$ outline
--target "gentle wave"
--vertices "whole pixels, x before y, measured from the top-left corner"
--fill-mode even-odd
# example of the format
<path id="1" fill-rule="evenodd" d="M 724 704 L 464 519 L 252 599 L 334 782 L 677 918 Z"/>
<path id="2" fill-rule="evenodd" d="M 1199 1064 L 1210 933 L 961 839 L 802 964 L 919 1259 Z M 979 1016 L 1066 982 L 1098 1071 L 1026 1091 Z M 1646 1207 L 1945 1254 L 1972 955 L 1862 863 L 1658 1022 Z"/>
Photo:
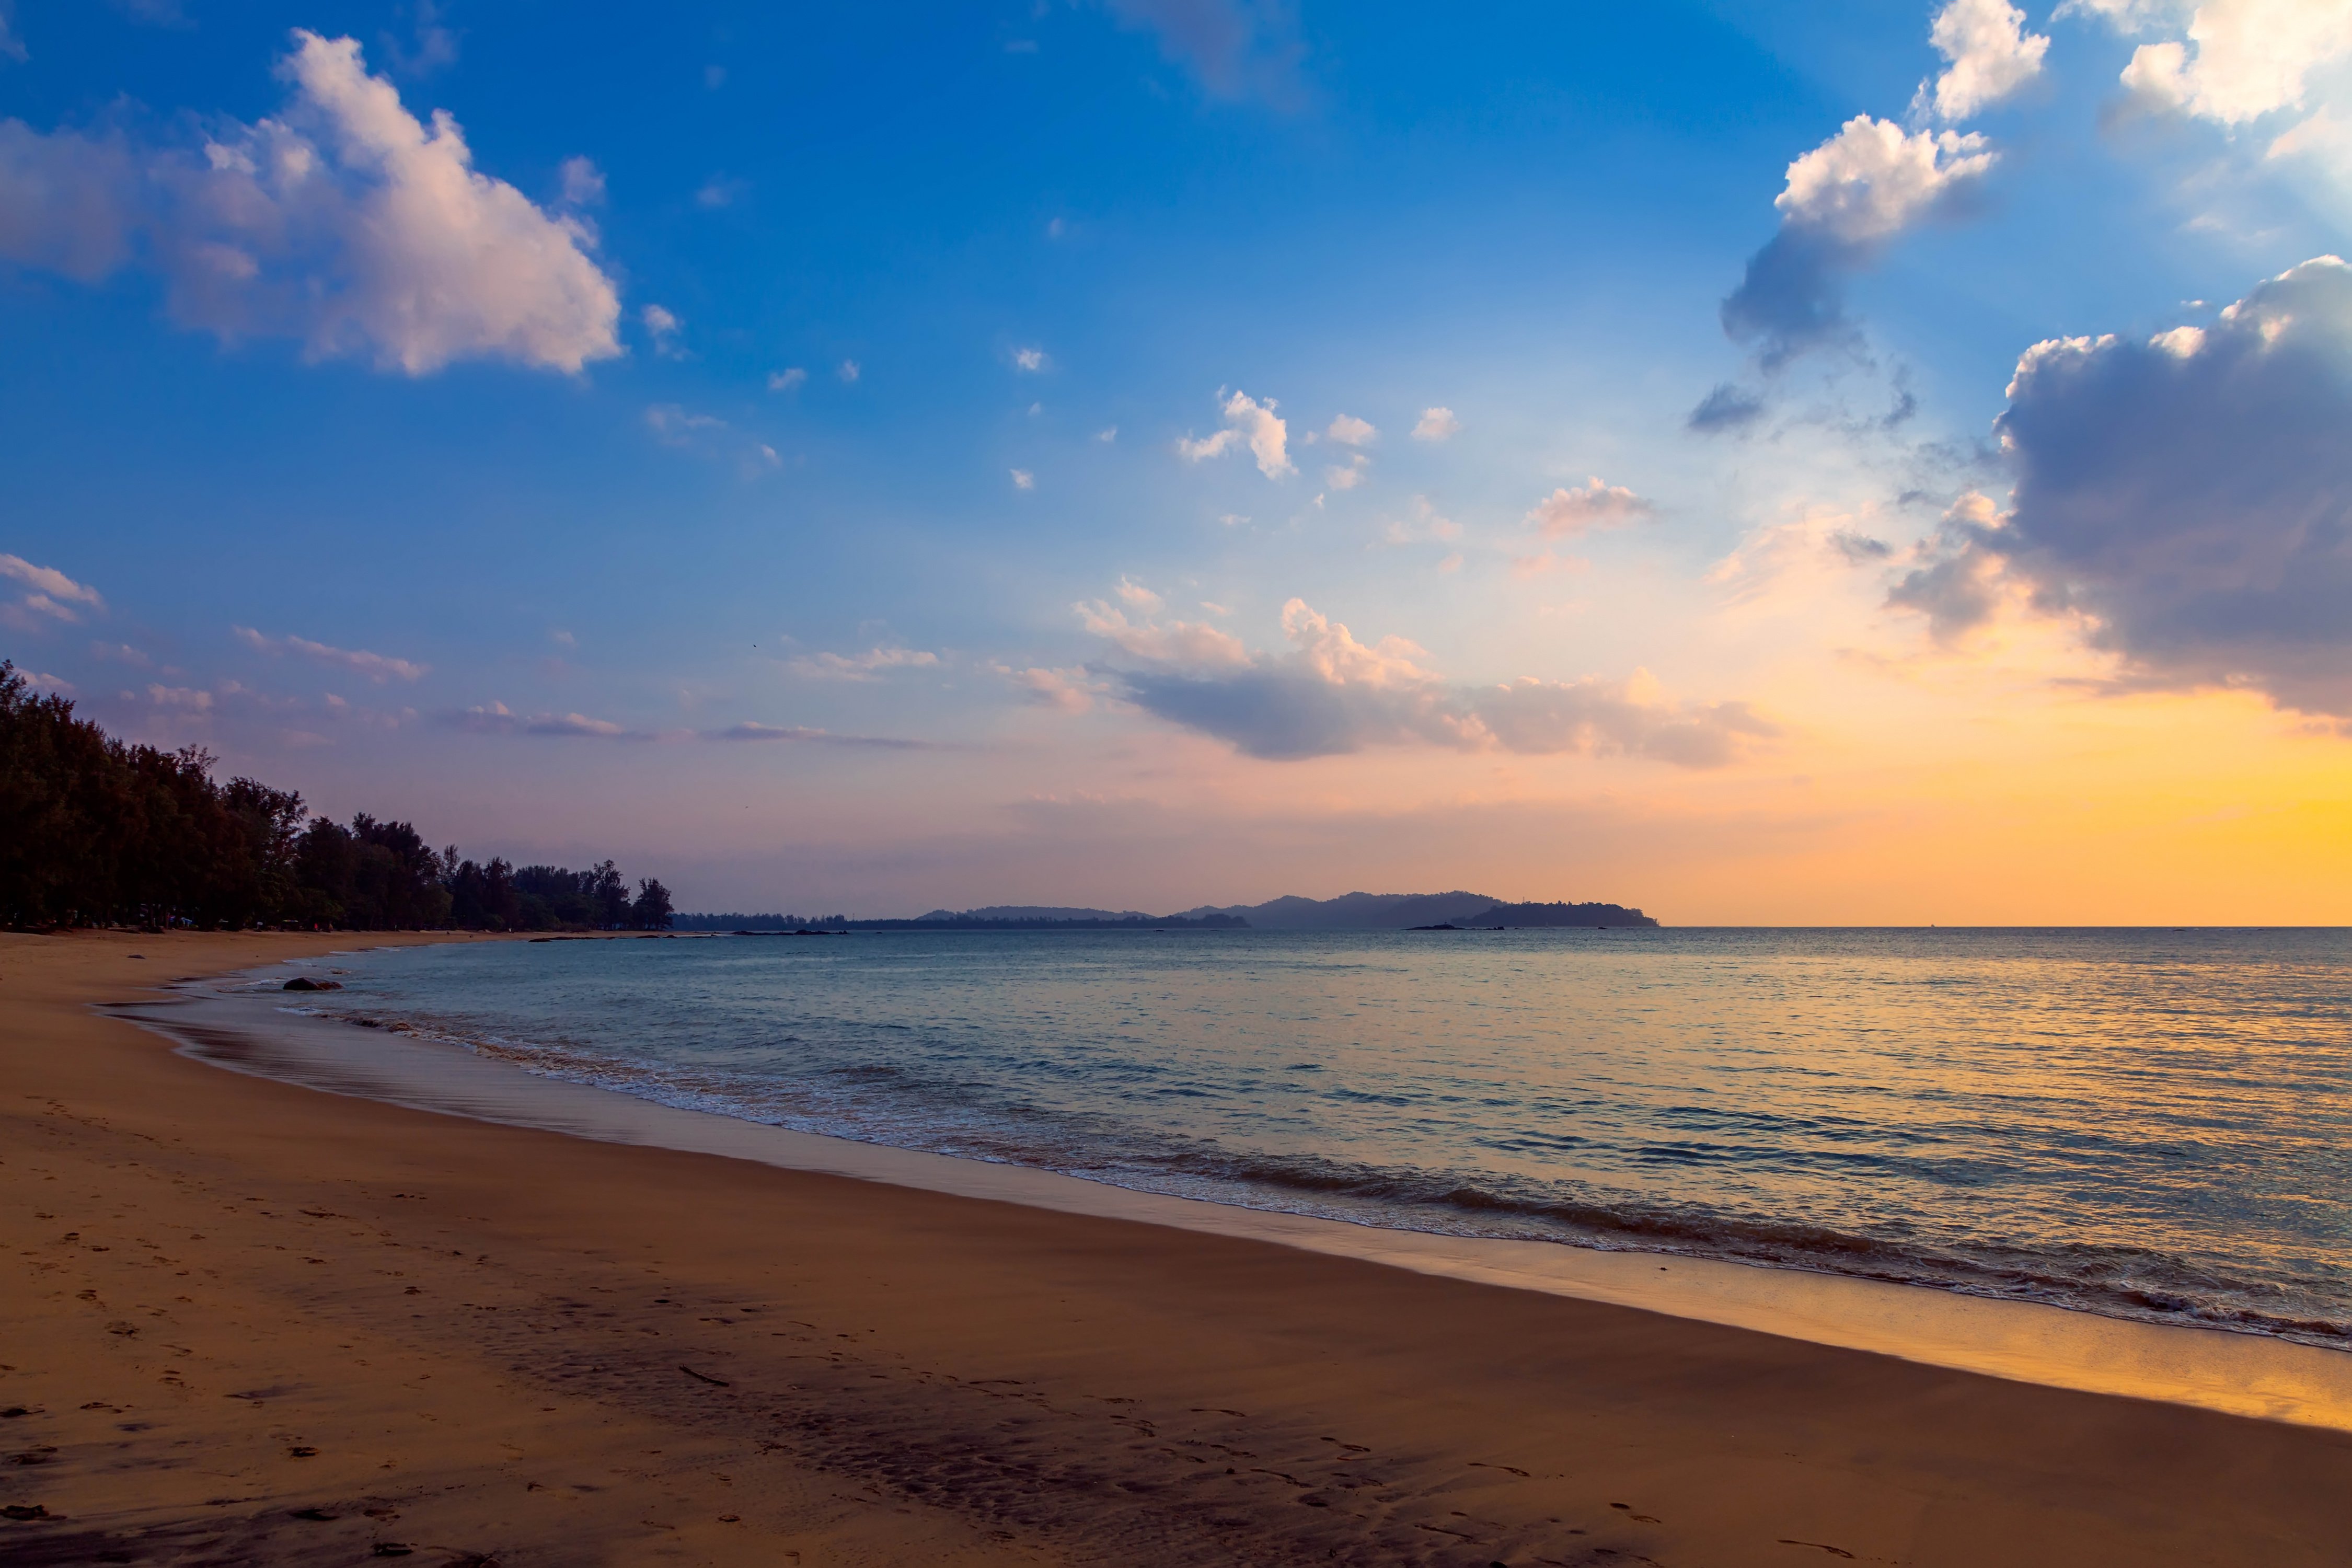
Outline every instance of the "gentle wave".
<path id="1" fill-rule="evenodd" d="M 1830 1273 L 2161 1323 L 2261 1334 L 2327 1349 L 2352 1349 L 2352 1314 L 2313 1313 L 2306 1291 L 2197 1267 L 2183 1258 L 2147 1247 L 2079 1243 L 2053 1247 L 1922 1245 L 1771 1216 L 1595 1194 L 1577 1198 L 1477 1173 L 1363 1163 L 1320 1156 L 1231 1152 L 1199 1139 L 1125 1131 L 1116 1142 L 1087 1137 L 1083 1127 L 1051 1137 L 1056 1118 L 1034 1115 L 1019 1130 L 982 1114 L 961 1119 L 943 1111 L 954 1094 L 892 1063 L 845 1064 L 791 1089 L 751 1075 L 617 1057 L 593 1043 L 484 1034 L 466 1022 L 413 1009 L 385 1019 L 313 1004 L 296 1009 L 450 1043 L 541 1076 L 642 1098 L 667 1106 L 854 1141 L 1034 1168 L 1141 1191 L 1390 1228 L 1697 1258 Z M 1713 1107 L 1687 1109 L 1684 1121 L 1781 1130 L 1789 1119 Z M 923 1095 L 923 1110 L 894 1115 L 865 1096 L 882 1084 Z M 1811 1117 L 1808 1128 L 1825 1138 L 1864 1129 L 1852 1119 Z M 1412 1096 L 1350 1094 L 1349 1099 L 1412 1103 Z M 1298 1062 L 1280 1070 L 1321 1073 L 1324 1064 Z M 1553 1138 L 1552 1147 L 1571 1147 L 1581 1140 Z"/>

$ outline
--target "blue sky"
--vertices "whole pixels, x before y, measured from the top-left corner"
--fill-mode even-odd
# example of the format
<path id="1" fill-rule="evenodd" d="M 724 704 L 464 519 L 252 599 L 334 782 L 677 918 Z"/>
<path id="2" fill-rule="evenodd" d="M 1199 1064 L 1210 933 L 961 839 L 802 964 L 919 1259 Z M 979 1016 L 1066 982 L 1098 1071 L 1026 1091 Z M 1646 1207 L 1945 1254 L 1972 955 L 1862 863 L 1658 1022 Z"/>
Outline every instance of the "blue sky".
<path id="1" fill-rule="evenodd" d="M 1685 920 L 2093 916 L 2142 906 L 2151 834 L 2261 908 L 2331 896 L 2309 888 L 2313 833 L 2342 850 L 2344 626 L 2290 591 L 2343 573 L 2342 496 L 2325 459 L 2218 452 L 2302 486 L 2267 502 L 2225 484 L 2179 520 L 2092 542 L 2081 497 L 2126 492 L 2137 457 L 2108 442 L 2147 348 L 2343 245 L 2348 140 L 2334 121 L 2352 29 L 2336 1 L 1864 4 L 1428 7 L 1160 0 L 971 8 L 16 3 L 0 10 L 0 565 L 15 562 L 0 648 L 108 724 L 303 790 L 320 809 L 410 816 L 432 838 L 532 859 L 615 853 L 701 904 L 907 910 L 989 900 L 1161 905 L 1428 884 L 1666 904 Z M 2040 342 L 2105 335 L 2053 398 L 2042 445 L 1998 438 L 2021 357 Z M 2122 800 L 2148 818 L 2053 881 L 2045 835 Z M 2187 430 L 2227 427 L 2257 373 L 2167 386 Z M 2334 322 L 2333 275 L 2308 274 L 2269 320 Z M 2338 416 L 2330 371 L 2290 393 L 2320 433 Z M 2178 763 L 2189 736 L 2247 759 L 2221 779 Z M 2198 826 L 2214 815 L 2305 826 L 2223 843 Z M 2220 366 L 2221 332 L 2149 365 Z M 2175 594 L 2184 549 L 2214 578 L 2202 599 Z M 1743 418 L 1693 427 L 1716 388 Z"/>

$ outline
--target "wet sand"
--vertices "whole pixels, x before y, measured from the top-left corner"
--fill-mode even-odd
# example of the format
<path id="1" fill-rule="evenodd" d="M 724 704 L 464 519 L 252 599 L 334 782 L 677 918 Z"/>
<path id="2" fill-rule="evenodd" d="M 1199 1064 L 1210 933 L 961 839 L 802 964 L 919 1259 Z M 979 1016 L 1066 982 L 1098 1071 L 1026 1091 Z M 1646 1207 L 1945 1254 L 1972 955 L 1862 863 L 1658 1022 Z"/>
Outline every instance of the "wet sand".
<path id="1" fill-rule="evenodd" d="M 334 1563 L 404 1553 L 418 1563 L 2121 1563 L 2341 1564 L 2352 1542 L 2352 1434 L 1992 1378 L 1620 1306 L 1448 1279 L 1265 1243 L 434 1115 L 220 1071 L 89 1005 L 138 999 L 143 984 L 348 946 L 327 938 L 0 935 L 0 1216 L 11 1239 L 0 1319 L 1 1528 L 0 1562 Z"/>

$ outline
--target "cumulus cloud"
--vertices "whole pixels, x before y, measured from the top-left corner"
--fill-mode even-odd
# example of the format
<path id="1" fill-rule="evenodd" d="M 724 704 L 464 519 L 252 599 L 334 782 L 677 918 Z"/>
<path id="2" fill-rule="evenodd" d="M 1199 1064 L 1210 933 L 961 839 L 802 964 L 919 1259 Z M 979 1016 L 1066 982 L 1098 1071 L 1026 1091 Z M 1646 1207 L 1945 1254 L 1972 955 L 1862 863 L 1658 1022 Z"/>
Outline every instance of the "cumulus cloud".
<path id="1" fill-rule="evenodd" d="M 2352 0 L 2210 0 L 2194 7 L 2147 5 L 2127 0 L 2076 0 L 2067 8 L 2099 15 L 2127 34 L 2157 29 L 2179 35 L 2138 47 L 2120 78 L 2125 87 L 2144 102 L 2236 128 L 2279 110 L 2302 108 L 2313 73 L 2352 56 Z"/>
<path id="2" fill-rule="evenodd" d="M 1994 502 L 1979 491 L 1964 493 L 1945 514 L 1923 563 L 1905 574 L 1888 592 L 1886 605 L 1926 616 L 1931 637 L 1939 645 L 1951 647 L 1992 618 L 2005 596 L 1998 552 L 1981 546 L 1991 538 L 1999 519 Z"/>
<path id="3" fill-rule="evenodd" d="M 1362 483 L 1368 476 L 1370 459 L 1364 453 L 1357 452 L 1350 455 L 1347 462 L 1328 466 L 1325 471 L 1326 483 L 1330 489 L 1343 491 L 1353 489 Z"/>
<path id="4" fill-rule="evenodd" d="M 1412 432 L 1413 438 L 1427 441 L 1444 441 L 1461 429 L 1460 421 L 1450 408 L 1440 405 L 1424 408 Z"/>
<path id="5" fill-rule="evenodd" d="M 794 658 L 787 662 L 787 668 L 800 675 L 822 679 L 873 680 L 887 670 L 938 668 L 942 661 L 937 653 L 895 646 L 877 646 L 862 654 L 846 656 L 825 652 Z"/>
<path id="6" fill-rule="evenodd" d="M 235 637 L 248 647 L 275 657 L 291 654 L 321 665 L 345 669 L 380 684 L 394 679 L 414 682 L 430 670 L 426 665 L 363 650 L 344 649 L 293 636 L 272 638 L 249 626 L 233 627 Z"/>
<path id="7" fill-rule="evenodd" d="M 2025 31 L 2025 16 L 2005 0 L 1952 0 L 1937 15 L 1930 30 L 1930 43 L 1949 64 L 1931 85 L 1923 82 L 1916 103 L 1950 122 L 1964 120 L 2014 93 L 2039 76 L 2051 39 Z"/>
<path id="8" fill-rule="evenodd" d="M 1035 487 L 1035 479 L 1033 471 L 1015 468 L 1009 470 L 1011 481 L 1014 488 L 1021 490 L 1033 490 Z"/>
<path id="9" fill-rule="evenodd" d="M 1326 438 L 1336 443 L 1355 447 L 1363 447 L 1374 442 L 1378 436 L 1377 428 L 1365 420 L 1340 413 L 1333 418 L 1324 433 Z"/>
<path id="10" fill-rule="evenodd" d="M 1775 205 L 1783 216 L 1780 231 L 1749 260 L 1742 282 L 1721 306 L 1722 325 L 1733 340 L 1754 348 L 1764 369 L 1774 370 L 1810 349 L 1853 343 L 1859 336 L 1843 306 L 1843 279 L 1873 259 L 1890 239 L 1946 205 L 1991 167 L 1996 156 L 1983 136 L 1947 130 L 1907 132 L 1895 122 L 1857 114 L 1832 137 L 1791 163 Z M 1727 403 L 1708 418 L 1705 404 L 1691 417 L 1696 429 L 1727 428 L 1742 422 L 1737 403 Z"/>
<path id="11" fill-rule="evenodd" d="M 1237 639 L 1203 626 L 1136 626 L 1098 605 L 1078 606 L 1082 620 L 1127 656 L 1131 665 L 1107 672 L 1127 701 L 1159 718 L 1223 741 L 1254 758 L 1289 760 L 1353 752 L 1373 746 L 1432 746 L 1467 752 L 1498 750 L 1527 754 L 1619 752 L 1699 768 L 1735 761 L 1746 744 L 1776 732 L 1742 703 L 1680 704 L 1665 701 L 1644 674 L 1625 681 L 1522 679 L 1486 688 L 1452 683 L 1425 667 L 1426 651 L 1397 636 L 1370 645 L 1295 597 L 1282 610 L 1287 651 L 1250 653 Z"/>
<path id="12" fill-rule="evenodd" d="M 1034 373 L 1042 371 L 1046 367 L 1047 358 L 1043 350 L 1035 347 L 1026 347 L 1014 351 L 1013 357 L 1014 367 L 1020 371 Z"/>
<path id="13" fill-rule="evenodd" d="M 2324 256 L 2263 282 L 2200 331 L 2171 331 L 2151 339 L 2071 338 L 2037 343 L 2020 359 L 1997 429 L 2016 480 L 2009 512 L 1976 501 L 1948 520 L 1940 556 L 1898 586 L 1898 602 L 1941 616 L 1944 634 L 1955 637 L 1993 614 L 1995 577 L 2036 613 L 2079 617 L 2093 646 L 2116 653 L 2137 685 L 2252 688 L 2283 706 L 2352 723 L 2352 265 Z"/>
<path id="14" fill-rule="evenodd" d="M 590 257 L 593 236 L 578 219 L 541 210 L 511 185 L 477 172 L 458 124 L 442 110 L 420 123 L 388 80 L 368 74 L 356 42 L 299 31 L 279 71 L 294 90 L 283 118 L 223 124 L 197 148 L 140 145 L 122 133 L 35 132 L 17 121 L 0 122 L 0 258 L 93 281 L 139 256 L 167 279 L 171 313 L 182 323 L 226 336 L 295 335 L 313 357 L 360 356 L 418 375 L 463 358 L 495 357 L 569 372 L 619 352 L 615 288 Z"/>
<path id="15" fill-rule="evenodd" d="M 1987 172 L 1995 158 L 1982 136 L 1953 132 L 1906 132 L 1893 122 L 1857 114 L 1835 136 L 1789 165 L 1784 191 L 1774 200 L 1785 221 L 1840 245 L 1857 247 L 1874 245 L 1895 235 L 1942 202 L 1955 187 Z"/>
<path id="16" fill-rule="evenodd" d="M 1230 99 L 1258 97 L 1283 103 L 1294 100 L 1298 91 L 1297 70 L 1304 50 L 1297 35 L 1294 6 L 1286 0 L 1107 0 L 1108 9 L 1125 26 L 1150 31 L 1159 40 L 1163 56 L 1189 69 L 1211 96 Z"/>
<path id="17" fill-rule="evenodd" d="M 771 373 L 767 378 L 767 387 L 772 393 L 791 392 L 796 390 L 807 381 L 807 373 L 803 367 L 790 367 L 781 371 Z"/>
<path id="18" fill-rule="evenodd" d="M 1276 403 L 1270 397 L 1260 403 L 1239 390 L 1221 395 L 1226 427 L 1206 437 L 1180 439 L 1178 452 L 1189 461 L 1201 461 L 1245 445 L 1261 472 L 1269 479 L 1280 479 L 1297 472 L 1287 455 L 1287 424 L 1276 414 Z"/>
<path id="19" fill-rule="evenodd" d="M 1586 485 L 1574 489 L 1558 488 L 1527 514 L 1525 521 L 1549 537 L 1566 537 L 1626 525 L 1655 514 L 1654 504 L 1623 486 L 1608 486 L 1597 476 L 1591 476 Z"/>

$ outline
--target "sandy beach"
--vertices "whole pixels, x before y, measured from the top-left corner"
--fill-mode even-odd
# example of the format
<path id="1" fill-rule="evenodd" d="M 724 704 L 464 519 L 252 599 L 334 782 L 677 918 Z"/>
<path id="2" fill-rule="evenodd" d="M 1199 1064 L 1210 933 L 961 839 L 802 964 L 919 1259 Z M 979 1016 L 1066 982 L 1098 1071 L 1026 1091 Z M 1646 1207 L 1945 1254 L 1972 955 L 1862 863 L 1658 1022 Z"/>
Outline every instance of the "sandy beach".
<path id="1" fill-rule="evenodd" d="M 349 938 L 119 933 L 0 937 L 0 1208 L 12 1243 L 0 1329 L 0 1559 L 12 1563 L 333 1563 L 404 1555 L 424 1563 L 2341 1563 L 2352 1536 L 2352 1435 L 1990 1378 L 1622 1307 L 1474 1284 L 1255 1242 L 435 1116 L 228 1073 L 175 1056 L 154 1036 L 90 1010 L 169 980 L 334 950 Z"/>

